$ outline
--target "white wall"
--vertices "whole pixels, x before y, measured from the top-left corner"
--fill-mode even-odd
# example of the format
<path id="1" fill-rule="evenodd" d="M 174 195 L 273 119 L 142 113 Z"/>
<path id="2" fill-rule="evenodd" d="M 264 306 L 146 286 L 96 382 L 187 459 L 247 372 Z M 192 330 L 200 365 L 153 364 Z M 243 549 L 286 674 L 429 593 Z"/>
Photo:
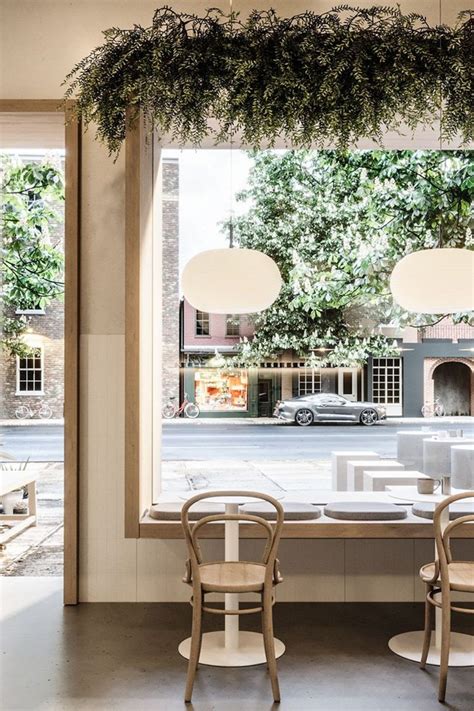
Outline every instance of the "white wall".
<path id="1" fill-rule="evenodd" d="M 188 594 L 181 582 L 184 548 L 180 541 L 125 540 L 123 536 L 124 486 L 123 442 L 124 438 L 124 155 L 114 165 L 103 146 L 94 141 L 92 129 L 83 140 L 81 306 L 81 365 L 80 576 L 80 599 L 86 601 L 185 600 Z M 134 23 L 149 24 L 158 2 L 152 0 L 0 0 L 0 97 L 5 99 L 62 98 L 61 82 L 71 67 L 101 41 L 101 30 L 113 26 L 129 27 Z M 286 582 L 281 588 L 280 600 L 414 600 L 417 564 L 432 557 L 430 542 L 336 541 L 283 542 L 281 556 Z M 458 11 L 468 5 L 462 0 L 400 0 L 402 10 L 424 13 L 431 22 L 452 22 Z M 234 0 L 233 7 L 244 14 L 253 7 L 274 7 L 281 14 L 294 14 L 309 8 L 321 12 L 333 6 L 334 2 Z M 228 3 L 221 0 L 210 3 L 187 1 L 169 2 L 178 10 L 202 12 L 209 5 L 228 9 Z M 418 136 L 417 146 L 439 148 L 439 135 L 431 131 Z M 387 148 L 410 144 L 406 139 L 391 135 L 386 142 Z M 358 0 L 357 5 L 370 6 L 375 3 Z M 385 0 L 382 4 L 397 5 Z"/>

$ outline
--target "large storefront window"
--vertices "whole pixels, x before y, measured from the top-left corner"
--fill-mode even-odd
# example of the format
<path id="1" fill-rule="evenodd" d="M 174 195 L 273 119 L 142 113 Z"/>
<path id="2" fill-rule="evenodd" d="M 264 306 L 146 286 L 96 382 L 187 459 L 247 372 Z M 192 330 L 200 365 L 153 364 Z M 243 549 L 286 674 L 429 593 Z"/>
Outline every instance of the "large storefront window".
<path id="1" fill-rule="evenodd" d="M 246 411 L 248 399 L 248 375 L 246 370 L 208 368 L 195 371 L 195 401 L 203 411 Z"/>

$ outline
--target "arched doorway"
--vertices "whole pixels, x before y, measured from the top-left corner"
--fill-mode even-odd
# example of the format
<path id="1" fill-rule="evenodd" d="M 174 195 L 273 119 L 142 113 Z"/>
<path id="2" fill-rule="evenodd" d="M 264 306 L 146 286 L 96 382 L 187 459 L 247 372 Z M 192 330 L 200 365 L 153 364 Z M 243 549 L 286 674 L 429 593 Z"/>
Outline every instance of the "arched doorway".
<path id="1" fill-rule="evenodd" d="M 447 361 L 437 366 L 433 372 L 434 390 L 434 394 L 435 398 L 439 398 L 444 406 L 446 415 L 471 415 L 471 371 L 468 365 L 461 362 Z"/>

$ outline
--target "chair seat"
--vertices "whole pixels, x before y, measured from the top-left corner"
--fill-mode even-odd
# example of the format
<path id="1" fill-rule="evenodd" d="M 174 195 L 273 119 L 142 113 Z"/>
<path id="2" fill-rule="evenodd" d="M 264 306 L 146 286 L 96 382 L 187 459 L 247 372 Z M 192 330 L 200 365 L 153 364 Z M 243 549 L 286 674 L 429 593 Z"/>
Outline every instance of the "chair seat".
<path id="1" fill-rule="evenodd" d="M 258 592 L 263 590 L 266 566 L 262 564 L 241 561 L 237 562 L 221 562 L 201 564 L 199 567 L 202 589 L 206 592 Z"/>
<path id="2" fill-rule="evenodd" d="M 285 520 L 313 520 L 321 517 L 321 510 L 316 506 L 302 502 L 282 501 L 281 503 L 283 507 Z M 276 521 L 276 510 L 272 505 L 266 502 L 261 502 L 256 504 L 246 504 L 241 507 L 241 512 L 258 516 L 267 520 Z"/>
<path id="3" fill-rule="evenodd" d="M 468 592 L 474 592 L 474 562 L 459 561 L 448 564 L 450 587 L 454 590 Z M 431 563 L 423 566 L 420 570 L 420 577 L 424 582 L 428 582 L 432 579 L 435 572 L 435 564 Z"/>
<path id="4" fill-rule="evenodd" d="M 395 504 L 380 502 L 351 502 L 341 502 L 329 503 L 324 507 L 324 512 L 327 517 L 343 520 L 399 520 L 407 517 L 407 512 L 404 507 Z"/>
<path id="5" fill-rule="evenodd" d="M 455 520 L 461 517 L 474 514 L 474 505 L 470 502 L 459 502 L 452 504 L 449 508 L 449 520 Z M 434 511 L 436 506 L 434 503 L 418 502 L 412 505 L 412 513 L 417 516 L 432 520 L 434 517 Z"/>
<path id="6" fill-rule="evenodd" d="M 182 503 L 161 503 L 152 505 L 147 513 L 151 518 L 162 521 L 181 521 L 181 515 Z M 189 512 L 189 519 L 195 521 L 208 516 L 223 513 L 225 509 L 223 504 L 203 503 L 197 503 Z"/>

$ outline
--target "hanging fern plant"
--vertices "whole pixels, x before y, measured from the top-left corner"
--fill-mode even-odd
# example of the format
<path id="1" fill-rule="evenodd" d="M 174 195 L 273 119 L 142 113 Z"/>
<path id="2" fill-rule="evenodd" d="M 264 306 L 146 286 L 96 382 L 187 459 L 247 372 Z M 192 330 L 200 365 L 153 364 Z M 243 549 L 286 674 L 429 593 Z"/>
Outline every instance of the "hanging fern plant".
<path id="1" fill-rule="evenodd" d="M 127 30 L 115 28 L 104 31 L 105 41 L 74 67 L 66 78 L 66 98 L 77 97 L 77 111 L 86 124 L 96 123 L 99 138 L 105 142 L 112 153 L 117 153 L 125 137 L 127 107 L 139 108 L 155 129 L 180 141 L 197 145 L 210 133 L 218 143 L 227 140 L 232 133 L 240 132 L 243 143 L 251 147 L 273 144 L 280 137 L 296 147 L 331 143 L 341 148 L 363 138 L 380 139 L 385 130 L 397 130 L 403 122 L 413 129 L 421 123 L 433 123 L 442 109 L 442 133 L 447 140 L 459 134 L 465 143 L 473 138 L 473 82 L 474 14 L 468 10 L 460 14 L 456 27 L 431 26 L 418 14 L 403 15 L 399 9 L 378 7 L 363 9 L 342 6 L 320 16 L 310 11 L 291 18 L 279 18 L 274 11 L 253 11 L 243 23 L 235 13 L 227 15 L 218 10 L 208 10 L 204 17 L 177 13 L 167 6 L 155 11 L 152 27 L 135 26 Z"/>

